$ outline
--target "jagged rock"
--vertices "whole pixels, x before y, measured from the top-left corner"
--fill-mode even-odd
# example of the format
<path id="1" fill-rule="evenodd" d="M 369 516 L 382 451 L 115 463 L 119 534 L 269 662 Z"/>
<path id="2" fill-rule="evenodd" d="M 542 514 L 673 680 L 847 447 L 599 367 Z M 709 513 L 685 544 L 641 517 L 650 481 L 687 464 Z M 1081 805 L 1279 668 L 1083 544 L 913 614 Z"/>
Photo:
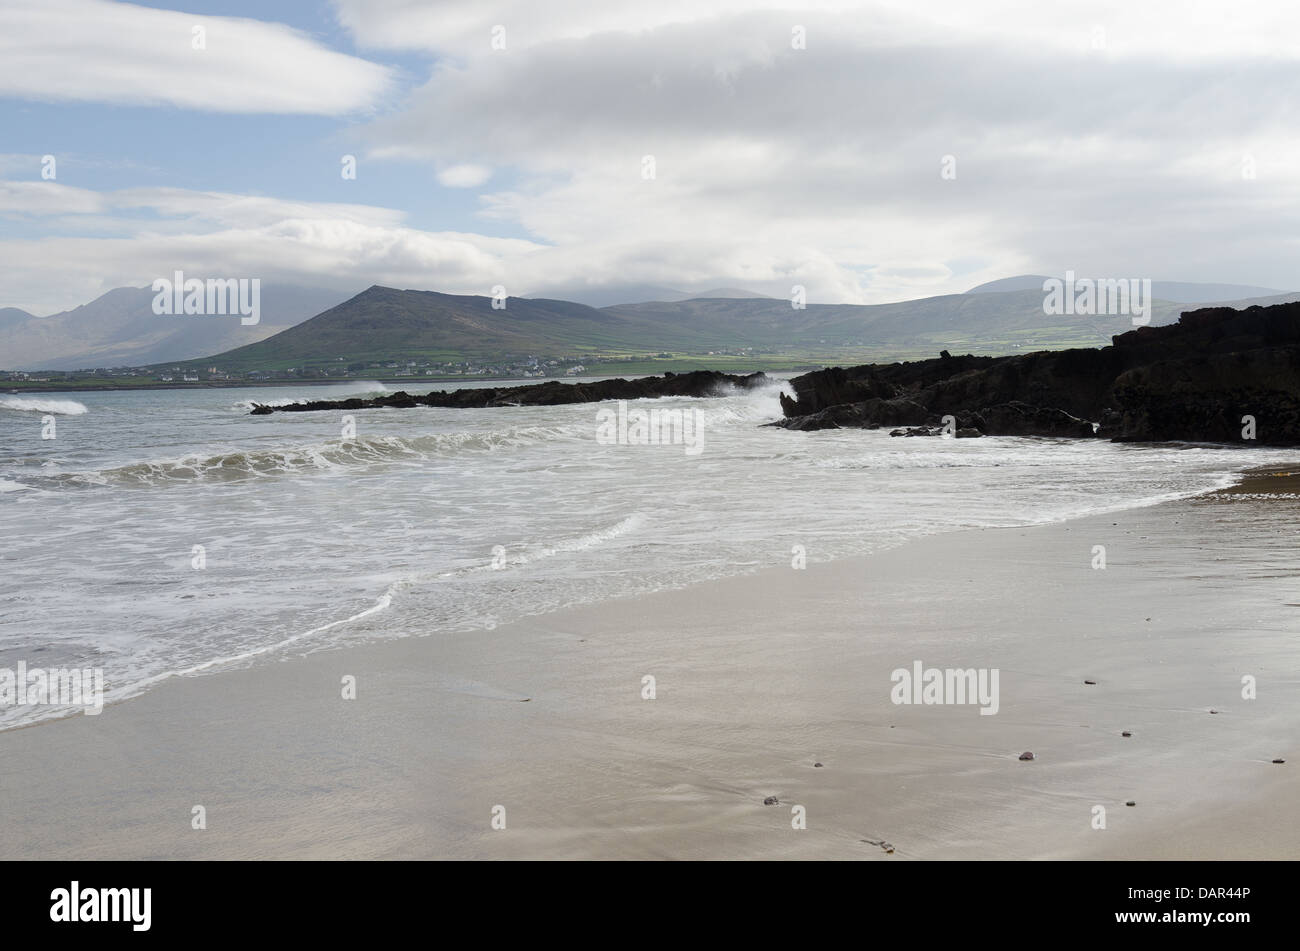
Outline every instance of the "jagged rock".
<path id="1" fill-rule="evenodd" d="M 1184 312 L 1176 325 L 1138 328 L 1114 337 L 1109 348 L 1038 352 L 1008 357 L 941 356 L 931 360 L 815 371 L 788 381 L 794 396 L 781 399 L 786 428 L 803 428 L 789 421 L 823 412 L 842 404 L 857 404 L 861 410 L 849 415 L 827 414 L 837 427 L 852 425 L 899 427 L 932 426 L 947 414 L 956 418 L 959 429 L 975 429 L 986 435 L 1020 435 L 1111 439 L 1117 441 L 1205 441 L 1267 446 L 1300 446 L 1300 302 L 1237 310 L 1221 307 Z"/>
<path id="2" fill-rule="evenodd" d="M 1020 754 L 1019 759 L 1021 761 L 1033 761 L 1035 757 L 1034 753 L 1027 751 Z"/>
<path id="3" fill-rule="evenodd" d="M 705 397 L 724 395 L 729 388 L 752 389 L 766 384 L 770 381 L 762 372 L 741 376 L 712 371 L 695 371 L 682 374 L 666 373 L 661 377 L 647 377 L 630 380 L 620 378 L 589 383 L 564 383 L 557 381 L 509 387 L 491 387 L 431 392 L 420 397 L 401 391 L 369 399 L 315 400 L 273 407 L 255 405 L 252 414 L 264 415 L 270 412 L 290 412 L 427 406 L 465 408 L 534 405 L 554 405 L 674 396 Z"/>
<path id="4" fill-rule="evenodd" d="M 1080 438 L 1091 438 L 1096 434 L 1093 425 L 1062 410 L 1034 406 L 1018 401 L 1014 401 L 982 409 L 979 413 L 985 421 L 985 432 L 996 435 L 1023 436 L 1056 436 Z"/>
<path id="5" fill-rule="evenodd" d="M 861 404 L 840 404 L 810 415 L 784 419 L 771 424 L 783 428 L 805 431 L 840 428 L 860 428 L 866 425 Z"/>

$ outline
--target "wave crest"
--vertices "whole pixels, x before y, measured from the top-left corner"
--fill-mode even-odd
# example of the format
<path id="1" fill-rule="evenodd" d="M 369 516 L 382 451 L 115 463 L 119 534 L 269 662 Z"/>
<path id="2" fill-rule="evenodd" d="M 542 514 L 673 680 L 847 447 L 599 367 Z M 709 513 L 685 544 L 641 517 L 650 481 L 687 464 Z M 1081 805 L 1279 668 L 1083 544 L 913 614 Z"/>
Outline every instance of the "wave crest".
<path id="1" fill-rule="evenodd" d="M 0 397 L 0 409 L 5 409 L 21 412 L 36 412 L 46 414 L 69 415 L 83 415 L 89 411 L 84 404 L 72 400 L 38 399 L 15 397 Z"/>

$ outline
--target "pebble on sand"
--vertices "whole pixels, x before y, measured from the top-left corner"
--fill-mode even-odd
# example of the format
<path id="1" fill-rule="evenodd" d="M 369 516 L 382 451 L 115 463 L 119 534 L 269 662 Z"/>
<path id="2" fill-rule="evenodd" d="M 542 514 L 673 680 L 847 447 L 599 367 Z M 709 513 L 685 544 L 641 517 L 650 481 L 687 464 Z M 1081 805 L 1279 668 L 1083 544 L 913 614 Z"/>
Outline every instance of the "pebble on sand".
<path id="1" fill-rule="evenodd" d="M 763 800 L 764 805 L 775 805 L 779 804 L 779 799 L 774 796 L 769 796 Z"/>
<path id="2" fill-rule="evenodd" d="M 815 762 L 814 764 L 814 768 L 822 768 L 823 764 L 820 762 Z"/>
<path id="3" fill-rule="evenodd" d="M 1086 685 L 1096 685 L 1096 681 L 1092 680 L 1085 680 L 1084 683 Z"/>
<path id="4" fill-rule="evenodd" d="M 1283 758 L 1277 758 L 1272 760 L 1272 764 L 1282 764 L 1286 762 Z"/>
<path id="5" fill-rule="evenodd" d="M 1035 759 L 1034 753 L 1027 751 L 1019 755 L 1019 760 L 1024 761 L 1031 761 Z"/>
<path id="6" fill-rule="evenodd" d="M 1132 807 L 1136 806 L 1136 802 L 1131 800 L 1126 802 L 1126 806 Z"/>
<path id="7" fill-rule="evenodd" d="M 1121 734 L 1122 737 L 1131 737 L 1132 733 L 1129 731 L 1123 731 Z"/>

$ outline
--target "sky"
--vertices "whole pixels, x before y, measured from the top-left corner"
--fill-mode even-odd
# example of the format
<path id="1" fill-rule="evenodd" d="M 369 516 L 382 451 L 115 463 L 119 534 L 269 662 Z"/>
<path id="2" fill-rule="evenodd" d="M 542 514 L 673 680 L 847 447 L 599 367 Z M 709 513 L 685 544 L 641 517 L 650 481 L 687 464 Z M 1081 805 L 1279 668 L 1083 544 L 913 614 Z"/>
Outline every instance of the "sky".
<path id="1" fill-rule="evenodd" d="M 964 291 L 981 282 L 1023 273 L 1239 283 L 1294 290 L 1300 190 L 1300 6 L 1278 2 L 1117 2 L 646 0 L 362 0 L 128 4 L 103 0 L 0 0 L 0 303 L 43 315 L 76 306 L 120 285 L 144 286 L 160 276 L 243 277 L 357 291 L 372 284 L 488 295 L 500 284 L 511 296 L 562 296 L 575 290 L 647 285 L 693 291 L 726 285 L 786 297 L 798 283 L 811 303 L 876 303 Z"/>

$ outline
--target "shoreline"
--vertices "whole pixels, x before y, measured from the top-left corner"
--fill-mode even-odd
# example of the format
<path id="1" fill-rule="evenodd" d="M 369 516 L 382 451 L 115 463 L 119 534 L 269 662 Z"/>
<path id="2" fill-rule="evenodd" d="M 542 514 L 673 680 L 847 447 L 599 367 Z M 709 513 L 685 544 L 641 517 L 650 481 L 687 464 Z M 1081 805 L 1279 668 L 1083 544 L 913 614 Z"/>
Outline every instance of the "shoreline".
<path id="1" fill-rule="evenodd" d="M 1238 486 L 1189 499 L 1033 527 L 958 531 L 916 539 L 882 553 L 753 574 L 530 618 L 497 629 L 357 645 L 166 682 L 101 714 L 45 721 L 0 733 L 0 746 L 20 768 L 1 777 L 3 857 L 819 858 L 1258 857 L 1293 855 L 1299 846 L 1291 761 L 1300 751 L 1300 692 L 1283 680 L 1297 658 L 1284 639 L 1289 610 L 1276 575 L 1300 569 L 1284 540 L 1299 511 L 1300 465 L 1247 470 Z M 964 706 L 892 706 L 889 673 L 918 660 L 936 667 L 999 668 L 1002 709 L 993 717 Z M 1234 699 L 1239 670 L 1257 670 L 1261 697 L 1253 706 Z M 1107 807 L 1108 832 L 1089 828 L 1094 805 Z M 1107 545 L 1106 571 L 1089 566 L 1093 543 Z M 1221 630 L 1235 612 L 1244 617 L 1230 646 Z M 207 809 L 208 829 L 190 829 L 193 805 Z M 507 830 L 490 828 L 494 805 L 507 807 Z M 792 805 L 805 806 L 807 830 L 791 829 Z M 357 677 L 357 700 L 342 700 L 339 683 Z M 656 699 L 642 700 L 646 675 L 656 677 Z M 1035 750 L 1036 762 L 1016 762 L 1021 750 Z M 1178 832 L 1191 815 L 1195 836 Z"/>

